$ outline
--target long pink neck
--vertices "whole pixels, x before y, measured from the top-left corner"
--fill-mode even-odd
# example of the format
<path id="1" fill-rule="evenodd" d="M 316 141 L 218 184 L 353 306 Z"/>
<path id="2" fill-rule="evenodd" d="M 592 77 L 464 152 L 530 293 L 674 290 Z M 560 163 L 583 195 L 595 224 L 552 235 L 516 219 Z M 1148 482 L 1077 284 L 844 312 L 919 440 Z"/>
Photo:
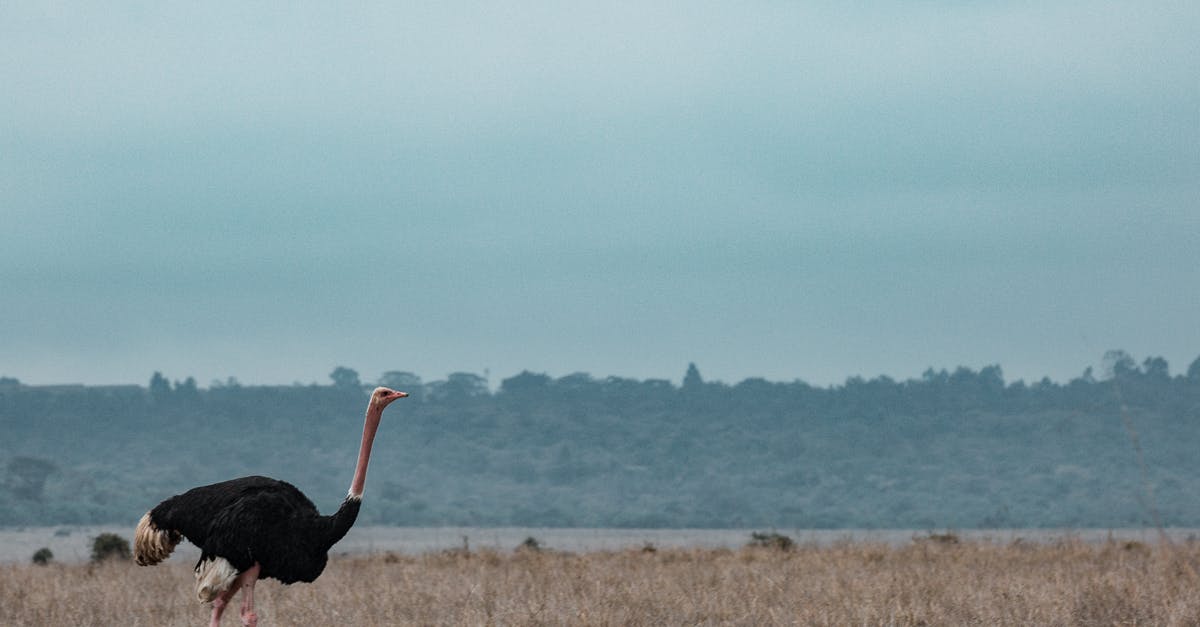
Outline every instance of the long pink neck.
<path id="1" fill-rule="evenodd" d="M 373 442 L 382 416 L 382 409 L 373 402 L 368 407 L 366 414 L 359 453 L 355 471 L 349 491 L 348 498 L 361 499 L 365 483 L 368 464 Z"/>

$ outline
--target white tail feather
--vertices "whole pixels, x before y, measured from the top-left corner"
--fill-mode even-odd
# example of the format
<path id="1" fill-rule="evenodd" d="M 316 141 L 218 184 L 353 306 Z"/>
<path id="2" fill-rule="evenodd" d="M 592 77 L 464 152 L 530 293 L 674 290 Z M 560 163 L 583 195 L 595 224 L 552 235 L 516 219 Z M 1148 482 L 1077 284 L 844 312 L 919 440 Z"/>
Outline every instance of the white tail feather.
<path id="1" fill-rule="evenodd" d="M 196 577 L 197 583 L 196 588 L 197 598 L 201 603 L 210 602 L 229 587 L 238 575 L 238 571 L 230 562 L 223 558 L 215 557 L 201 562 L 196 569 Z"/>

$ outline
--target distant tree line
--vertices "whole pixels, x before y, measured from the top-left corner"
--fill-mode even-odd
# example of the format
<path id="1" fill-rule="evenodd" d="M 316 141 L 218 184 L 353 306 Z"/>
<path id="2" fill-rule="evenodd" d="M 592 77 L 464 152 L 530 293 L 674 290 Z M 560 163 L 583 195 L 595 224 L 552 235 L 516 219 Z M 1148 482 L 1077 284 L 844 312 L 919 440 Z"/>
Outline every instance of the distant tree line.
<path id="1" fill-rule="evenodd" d="M 1138 361 L 1124 351 L 1109 351 L 1098 373 L 1089 369 L 1070 381 L 1007 382 L 999 366 L 926 371 L 917 379 L 850 377 L 842 384 L 825 387 L 752 378 L 733 384 L 705 380 L 696 364 L 689 364 L 680 383 L 578 374 L 555 377 L 527 371 L 502 380 L 494 391 L 480 375 L 460 371 L 427 383 L 411 371 L 391 370 L 368 384 L 349 366 L 334 368 L 328 385 L 252 386 L 230 378 L 201 388 L 192 377 L 174 381 L 155 371 L 147 386 L 28 386 L 9 376 L 0 379 L 0 525 L 131 522 L 157 501 L 188 487 L 250 473 L 284 477 L 302 488 L 325 510 L 336 506 L 350 479 L 367 390 L 380 384 L 413 394 L 385 418 L 373 460 L 362 521 L 375 524 L 818 528 L 877 527 L 1139 526 L 1157 519 L 1168 525 L 1200 526 L 1200 458 L 1193 453 L 1200 430 L 1200 357 L 1177 375 L 1160 356 Z M 1145 468 L 1139 468 L 1131 438 L 1143 449 Z"/>

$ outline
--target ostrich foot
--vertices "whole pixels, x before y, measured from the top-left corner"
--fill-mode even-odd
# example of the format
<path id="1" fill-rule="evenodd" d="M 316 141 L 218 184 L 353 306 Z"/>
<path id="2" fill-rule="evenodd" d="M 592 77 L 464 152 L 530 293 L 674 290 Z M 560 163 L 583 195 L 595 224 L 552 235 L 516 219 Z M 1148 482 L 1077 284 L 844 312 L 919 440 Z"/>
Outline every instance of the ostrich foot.
<path id="1" fill-rule="evenodd" d="M 256 613 L 252 611 L 247 612 L 243 611 L 241 614 L 242 623 L 244 627 L 256 627 L 257 625 L 258 618 Z"/>

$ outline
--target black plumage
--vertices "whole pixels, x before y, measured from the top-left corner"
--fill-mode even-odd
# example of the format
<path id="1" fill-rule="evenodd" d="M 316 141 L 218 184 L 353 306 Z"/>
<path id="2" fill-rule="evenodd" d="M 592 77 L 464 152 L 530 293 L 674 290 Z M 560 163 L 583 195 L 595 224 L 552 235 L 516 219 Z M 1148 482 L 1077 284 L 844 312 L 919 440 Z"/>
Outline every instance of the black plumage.
<path id="1" fill-rule="evenodd" d="M 184 537 L 202 550 L 196 566 L 197 599 L 213 602 L 211 625 L 219 625 L 222 613 L 232 596 L 240 590 L 243 594 L 242 623 L 252 627 L 258 622 L 253 607 L 253 591 L 256 579 L 270 577 L 285 583 L 312 582 L 325 570 L 329 549 L 346 535 L 359 513 L 372 444 L 385 407 L 408 394 L 381 387 L 375 389 L 368 404 L 358 458 L 348 495 L 334 515 L 322 516 L 312 502 L 292 484 L 263 476 L 250 476 L 198 487 L 164 500 L 143 515 L 135 530 L 134 557 L 139 565 L 152 565 L 164 561 Z"/>
<path id="2" fill-rule="evenodd" d="M 359 499 L 346 498 L 334 515 L 322 516 L 310 499 L 290 483 L 262 476 L 250 476 L 194 488 L 165 500 L 150 511 L 150 521 L 157 529 L 176 531 L 202 550 L 199 564 L 214 557 L 226 558 L 240 573 L 257 562 L 261 567 L 260 578 L 275 578 L 284 583 L 312 582 L 325 568 L 328 550 L 345 536 L 357 517 L 361 504 Z"/>

